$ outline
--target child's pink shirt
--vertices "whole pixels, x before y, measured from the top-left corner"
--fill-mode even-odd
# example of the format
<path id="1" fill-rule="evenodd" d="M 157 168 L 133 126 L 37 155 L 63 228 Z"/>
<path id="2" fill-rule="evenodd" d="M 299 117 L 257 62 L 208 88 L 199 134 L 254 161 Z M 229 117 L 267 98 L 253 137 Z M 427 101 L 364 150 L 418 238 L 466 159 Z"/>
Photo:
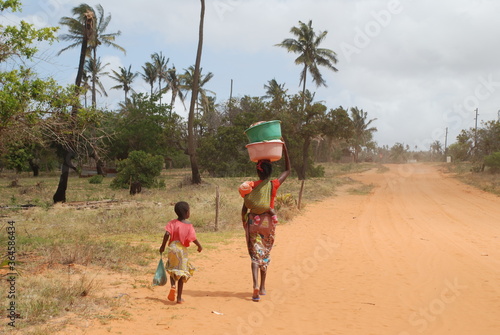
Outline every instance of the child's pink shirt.
<path id="1" fill-rule="evenodd" d="M 168 222 L 165 228 L 165 230 L 169 232 L 170 236 L 169 245 L 174 241 L 180 241 L 185 247 L 189 247 L 190 243 L 196 239 L 196 234 L 193 225 L 190 223 L 185 223 L 175 219 Z"/>

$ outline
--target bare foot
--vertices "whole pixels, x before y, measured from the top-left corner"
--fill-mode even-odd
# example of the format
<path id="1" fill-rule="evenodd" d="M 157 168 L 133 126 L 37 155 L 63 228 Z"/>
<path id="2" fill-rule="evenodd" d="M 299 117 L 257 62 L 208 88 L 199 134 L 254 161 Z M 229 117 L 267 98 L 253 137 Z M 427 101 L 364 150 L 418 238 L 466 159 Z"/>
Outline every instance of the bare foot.
<path id="1" fill-rule="evenodd" d="M 179 299 L 181 300 L 177 300 L 177 304 L 183 304 L 184 303 L 184 299 Z"/>

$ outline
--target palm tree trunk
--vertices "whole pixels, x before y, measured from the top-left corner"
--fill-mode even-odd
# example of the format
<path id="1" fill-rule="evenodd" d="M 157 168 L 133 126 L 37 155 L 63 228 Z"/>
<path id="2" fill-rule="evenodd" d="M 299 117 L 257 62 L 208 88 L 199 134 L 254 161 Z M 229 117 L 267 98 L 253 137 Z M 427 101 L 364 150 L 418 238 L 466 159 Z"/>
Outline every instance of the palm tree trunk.
<path id="1" fill-rule="evenodd" d="M 196 151 L 196 144 L 194 131 L 195 107 L 197 99 L 199 87 L 200 67 L 203 42 L 203 29 L 205 9 L 205 0 L 201 0 L 201 8 L 199 32 L 199 39 L 194 73 L 193 76 L 193 83 L 188 121 L 188 153 L 190 158 L 192 173 L 192 184 L 201 184 L 201 178 L 198 167 Z"/>
<path id="2" fill-rule="evenodd" d="M 159 86 L 159 95 L 160 93 L 159 100 L 159 104 L 161 105 L 162 90 L 161 87 L 161 78 L 160 76 L 158 80 Z"/>
<path id="3" fill-rule="evenodd" d="M 92 12 L 88 11 L 85 15 L 85 30 L 83 36 L 77 75 L 75 81 L 76 90 L 77 90 L 76 94 L 80 95 L 80 88 L 83 76 L 83 72 L 87 49 L 88 45 L 88 41 L 92 33 L 93 29 L 94 16 Z M 54 203 L 66 201 L 66 194 L 69 172 L 69 168 L 77 169 L 71 164 L 71 158 L 75 155 L 71 152 L 65 149 L 65 158 L 61 170 L 61 174 L 57 189 L 53 197 Z M 76 115 L 78 108 L 81 105 L 78 98 L 77 101 L 72 107 L 72 116 Z"/>
<path id="4" fill-rule="evenodd" d="M 174 104 L 177 97 L 177 89 L 172 89 L 172 93 L 171 104 L 170 106 L 172 107 L 168 110 L 168 116 L 171 117 L 174 109 Z"/>
<path id="5" fill-rule="evenodd" d="M 308 156 L 308 152 L 310 144 L 310 139 L 311 138 L 307 137 L 304 139 L 302 157 L 302 166 L 301 166 L 299 171 L 298 172 L 298 176 L 299 180 L 305 180 L 306 178 L 307 164 Z M 305 97 L 307 70 L 307 65 L 305 65 L 304 68 L 304 73 L 302 93 L 302 107 L 304 113 L 305 111 L 305 101 L 306 97 Z"/>
<path id="6" fill-rule="evenodd" d="M 307 167 L 308 159 L 309 155 L 308 154 L 311 141 L 310 137 L 306 137 L 304 140 L 303 146 L 302 151 L 303 149 L 302 156 L 302 165 L 298 174 L 299 180 L 305 180 L 306 178 Z"/>
<path id="7" fill-rule="evenodd" d="M 305 109 L 305 97 L 307 74 L 307 65 L 305 65 L 304 68 L 304 76 L 302 92 L 302 106 L 303 112 Z"/>
<path id="8" fill-rule="evenodd" d="M 88 41 L 84 36 L 81 47 L 79 63 L 77 75 L 75 81 L 75 85 L 78 89 L 81 85 L 81 84 L 83 76 L 83 71 L 85 62 L 87 46 L 88 45 Z"/>
<path id="9" fill-rule="evenodd" d="M 96 89 L 97 73 L 95 73 L 97 69 L 94 69 L 93 73 L 92 74 L 92 107 L 95 108 L 96 108 Z M 94 62 L 97 62 L 96 53 L 96 46 L 95 48 L 94 46 L 93 51 Z"/>
<path id="10" fill-rule="evenodd" d="M 92 107 L 95 108 L 96 106 L 96 93 L 95 80 L 95 76 L 93 75 L 92 92 Z"/>
<path id="11" fill-rule="evenodd" d="M 79 88 L 81 85 L 83 74 L 84 67 L 88 45 L 88 41 L 92 33 L 93 27 L 93 12 L 88 12 L 84 15 L 86 16 L 85 25 L 85 30 L 83 34 L 83 38 L 81 47 L 79 63 L 77 75 L 75 82 L 75 85 Z"/>
<path id="12" fill-rule="evenodd" d="M 177 94 L 177 90 L 173 89 L 172 91 L 171 106 L 173 108 Z"/>
<path id="13" fill-rule="evenodd" d="M 62 165 L 62 169 L 60 178 L 57 190 L 53 197 L 54 203 L 62 202 L 66 202 L 66 195 L 65 197 L 68 182 L 69 172 L 70 167 L 76 171 L 76 169 L 71 162 L 71 159 L 75 156 L 70 150 L 65 153 L 64 161 Z"/>
<path id="14" fill-rule="evenodd" d="M 305 65 L 304 68 L 304 75 L 303 86 L 302 91 L 304 99 L 303 97 L 304 101 L 305 99 L 305 95 L 306 85 L 307 69 L 307 65 Z"/>

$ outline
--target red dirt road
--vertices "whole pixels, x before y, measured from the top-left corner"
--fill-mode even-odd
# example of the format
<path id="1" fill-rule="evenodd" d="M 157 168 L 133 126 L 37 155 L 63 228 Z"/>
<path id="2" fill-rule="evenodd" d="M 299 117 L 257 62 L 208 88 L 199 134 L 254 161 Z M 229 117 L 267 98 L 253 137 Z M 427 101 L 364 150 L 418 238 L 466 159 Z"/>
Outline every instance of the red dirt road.
<path id="1" fill-rule="evenodd" d="M 257 303 L 251 301 L 250 263 L 242 236 L 217 249 L 206 249 L 196 256 L 194 246 L 190 251 L 198 270 L 193 278 L 185 285 L 184 304 L 178 305 L 167 300 L 167 287 L 144 288 L 133 284 L 140 280 L 151 282 L 152 274 L 134 278 L 124 276 L 113 280 L 120 283 L 101 288 L 123 302 L 115 308 L 115 315 L 127 315 L 126 319 L 111 320 L 77 319 L 60 334 L 277 334 L 350 334 L 411 335 L 415 334 L 500 335 L 500 197 L 477 190 L 439 172 L 435 166 L 416 164 L 412 165 L 389 165 L 389 171 L 382 173 L 372 170 L 351 177 L 363 183 L 375 185 L 369 195 L 342 194 L 317 204 L 307 206 L 301 215 L 291 222 L 279 226 L 268 277 L 268 294 Z M 103 283 L 112 282 L 102 274 Z"/>

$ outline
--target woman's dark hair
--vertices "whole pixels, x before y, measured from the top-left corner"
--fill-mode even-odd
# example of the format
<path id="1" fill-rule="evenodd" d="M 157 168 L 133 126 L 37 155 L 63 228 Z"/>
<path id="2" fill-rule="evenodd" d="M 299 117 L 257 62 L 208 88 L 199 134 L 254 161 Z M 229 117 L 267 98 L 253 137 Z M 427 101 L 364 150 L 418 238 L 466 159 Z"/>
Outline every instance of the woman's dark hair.
<path id="1" fill-rule="evenodd" d="M 261 180 L 264 180 L 270 177 L 272 173 L 272 165 L 270 161 L 271 160 L 259 160 L 256 167 L 257 169 L 257 173 L 258 175 Z"/>
<path id="2" fill-rule="evenodd" d="M 181 201 L 179 202 L 177 202 L 174 207 L 174 210 L 178 217 L 178 220 L 182 220 L 185 219 L 187 214 L 189 210 L 189 205 L 187 202 Z"/>

